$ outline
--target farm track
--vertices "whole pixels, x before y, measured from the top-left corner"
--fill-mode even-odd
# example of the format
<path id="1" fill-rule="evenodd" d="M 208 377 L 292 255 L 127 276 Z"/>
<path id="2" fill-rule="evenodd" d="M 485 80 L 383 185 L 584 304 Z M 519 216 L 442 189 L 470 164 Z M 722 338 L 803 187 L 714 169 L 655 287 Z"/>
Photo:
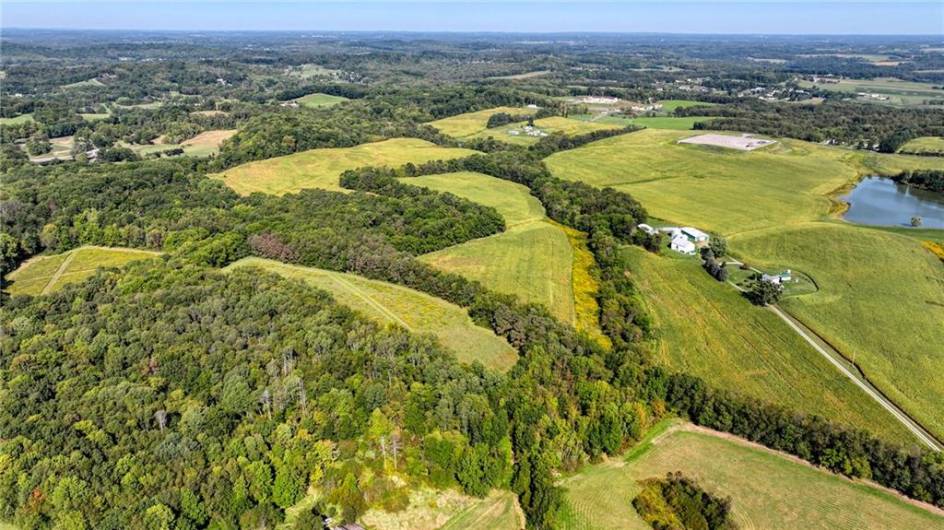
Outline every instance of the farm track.
<path id="1" fill-rule="evenodd" d="M 69 254 L 46 284 L 41 293 L 43 295 L 49 294 L 65 272 L 75 257 L 76 252 L 72 250 Z"/>
<path id="2" fill-rule="evenodd" d="M 889 412 L 924 444 L 934 451 L 943 451 L 944 447 L 938 440 L 879 390 L 869 382 L 867 378 L 856 370 L 851 370 L 845 365 L 847 361 L 841 354 L 802 323 L 784 310 L 776 306 L 768 306 L 769 309 L 783 320 L 818 352 L 822 355 L 842 373 L 850 379 L 868 395 Z"/>

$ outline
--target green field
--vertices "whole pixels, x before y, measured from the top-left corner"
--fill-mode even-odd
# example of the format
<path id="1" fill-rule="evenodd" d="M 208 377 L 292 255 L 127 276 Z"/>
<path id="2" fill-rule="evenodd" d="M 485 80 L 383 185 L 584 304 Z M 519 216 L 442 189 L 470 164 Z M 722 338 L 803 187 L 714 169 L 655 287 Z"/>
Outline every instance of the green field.
<path id="1" fill-rule="evenodd" d="M 218 153 L 222 142 L 236 134 L 237 130 L 232 129 L 228 130 L 215 130 L 205 131 L 194 137 L 180 143 L 172 144 L 161 143 L 138 145 L 132 144 L 126 145 L 141 157 L 152 153 L 165 151 L 176 148 L 184 149 L 183 155 L 198 158 L 204 158 Z"/>
<path id="2" fill-rule="evenodd" d="M 475 325 L 464 309 L 443 300 L 412 289 L 385 282 L 368 279 L 357 275 L 341 273 L 314 268 L 294 266 L 275 261 L 258 258 L 245 258 L 230 265 L 227 269 L 238 267 L 256 266 L 289 278 L 299 279 L 328 292 L 339 302 L 382 324 L 395 324 L 417 333 L 428 333 L 436 336 L 443 345 L 455 352 L 459 360 L 468 363 L 478 361 L 487 367 L 504 371 L 511 367 L 517 360 L 516 352 L 507 342 L 486 329 Z"/>
<path id="3" fill-rule="evenodd" d="M 544 304 L 562 321 L 572 323 L 601 342 L 606 343 L 598 322 L 598 306 L 595 298 L 597 283 L 590 271 L 595 265 L 592 255 L 586 247 L 586 235 L 546 219 L 542 205 L 524 186 L 479 173 L 463 172 L 401 179 L 402 182 L 456 195 L 495 208 L 504 217 L 508 230 L 503 233 L 448 248 L 420 258 L 440 268 L 477 280 L 500 292 L 517 295 L 524 301 Z M 548 266 L 542 265 L 546 255 Z"/>
<path id="4" fill-rule="evenodd" d="M 916 440 L 882 408 L 844 376 L 772 312 L 752 305 L 729 285 L 718 282 L 705 273 L 696 259 L 675 257 L 670 251 L 663 257 L 629 246 L 625 251 L 631 260 L 634 279 L 646 301 L 655 326 L 654 360 L 672 370 L 697 375 L 715 387 L 731 389 L 748 396 L 780 404 L 803 412 L 820 415 L 856 428 L 863 428 L 890 440 L 912 444 Z"/>
<path id="5" fill-rule="evenodd" d="M 252 162 L 228 169 L 223 173 L 212 175 L 240 194 L 247 195 L 256 192 L 275 194 L 293 193 L 308 188 L 315 188 L 336 191 L 346 191 L 339 186 L 339 177 L 343 171 L 368 166 L 386 166 L 397 167 L 410 162 L 418 164 L 433 160 L 458 158 L 475 154 L 473 150 L 454 148 L 444 148 L 423 140 L 408 138 L 397 138 L 348 148 L 336 148 L 314 149 L 276 158 Z"/>
<path id="6" fill-rule="evenodd" d="M 636 125 L 648 128 L 657 129 L 680 130 L 693 130 L 694 124 L 708 121 L 714 118 L 697 116 L 685 117 L 657 116 L 632 118 L 618 115 L 596 116 L 588 114 L 572 115 L 572 118 L 600 124 L 609 124 L 624 127 L 630 125 Z"/>
<path id="7" fill-rule="evenodd" d="M 608 130 L 620 128 L 619 124 L 603 122 L 593 122 L 556 116 L 535 120 L 534 125 L 537 129 L 548 134 L 559 133 L 571 136 L 579 135 L 602 130 Z M 485 138 L 490 137 L 505 142 L 520 145 L 530 145 L 539 141 L 539 137 L 525 135 L 522 127 L 527 123 L 519 122 L 481 131 L 469 137 L 474 138 Z M 517 131 L 517 135 L 510 134 L 511 131 Z"/>
<path id="8" fill-rule="evenodd" d="M 503 112 L 513 115 L 532 115 L 537 112 L 537 109 L 530 108 L 509 107 L 506 106 L 466 113 L 430 122 L 429 124 L 437 129 L 444 134 L 455 137 L 460 138 L 468 137 L 487 130 L 487 124 L 488 120 L 492 115 Z"/>
<path id="9" fill-rule="evenodd" d="M 921 105 L 929 100 L 944 100 L 944 90 L 934 88 L 934 84 L 908 81 L 892 78 L 877 78 L 873 79 L 842 79 L 837 83 L 814 83 L 807 81 L 800 81 L 800 87 L 816 87 L 822 89 L 839 92 L 873 94 L 881 97 L 858 96 L 857 100 L 896 105 Z"/>
<path id="10" fill-rule="evenodd" d="M 160 254 L 156 252 L 134 249 L 85 246 L 63 253 L 46 256 L 38 256 L 27 261 L 7 277 L 12 283 L 8 289 L 11 295 L 34 295 L 46 294 L 56 291 L 64 285 L 81 281 L 93 275 L 99 267 L 119 267 L 131 261 L 150 258 Z"/>
<path id="11" fill-rule="evenodd" d="M 678 108 L 686 108 L 698 106 L 712 106 L 716 104 L 706 102 L 691 100 L 666 100 L 658 102 L 662 105 L 662 111 L 668 113 L 672 113 Z"/>
<path id="12" fill-rule="evenodd" d="M 731 498 L 733 519 L 741 529 L 860 529 L 893 530 L 944 528 L 944 515 L 934 508 L 917 506 L 870 483 L 854 482 L 740 439 L 687 425 L 673 425 L 666 430 L 664 423 L 657 428 L 654 439 L 644 442 L 621 458 L 615 458 L 589 466 L 562 481 L 567 506 L 557 528 L 565 530 L 646 530 L 650 528 L 636 513 L 630 501 L 642 490 L 638 482 L 650 478 L 662 478 L 669 472 L 679 471 L 716 496 Z"/>
<path id="13" fill-rule="evenodd" d="M 508 491 L 495 490 L 482 499 L 465 495 L 453 489 L 445 490 L 434 490 L 424 487 L 410 491 L 410 503 L 405 509 L 395 512 L 387 512 L 376 508 L 368 510 L 360 519 L 359 523 L 372 530 L 520 530 L 524 527 L 520 510 L 515 495 Z"/>
<path id="14" fill-rule="evenodd" d="M 870 154 L 787 139 L 782 139 L 768 147 L 748 152 L 711 146 L 679 144 L 679 140 L 699 133 L 649 129 L 598 141 L 577 149 L 556 153 L 545 161 L 554 175 L 569 180 L 579 180 L 599 187 L 610 186 L 629 193 L 640 200 L 652 215 L 723 234 L 775 227 L 824 217 L 830 212 L 833 202 L 828 195 L 864 174 L 896 172 L 905 167 L 944 167 L 944 161 L 933 157 Z M 738 197 L 751 197 L 749 201 L 731 200 Z"/>
<path id="15" fill-rule="evenodd" d="M 900 148 L 899 152 L 923 154 L 935 154 L 944 155 L 944 137 L 920 137 L 909 141 L 905 145 Z"/>
<path id="16" fill-rule="evenodd" d="M 348 98 L 320 93 L 312 93 L 295 100 L 299 105 L 310 108 L 319 108 L 332 106 L 348 100 Z"/>
<path id="17" fill-rule="evenodd" d="M 18 125 L 34 121 L 33 118 L 32 113 L 27 114 L 23 114 L 18 116 L 7 118 L 0 118 L 0 125 L 10 126 L 14 125 Z"/>
<path id="18" fill-rule="evenodd" d="M 787 264 L 812 274 L 820 289 L 816 293 L 786 298 L 781 305 L 828 341 L 846 357 L 858 364 L 871 381 L 895 402 L 940 438 L 944 437 L 944 360 L 944 268 L 938 258 L 922 247 L 920 240 L 893 232 L 839 223 L 809 223 L 782 230 L 771 230 L 737 236 L 728 241 L 733 248 L 755 265 L 777 267 Z"/>
<path id="19" fill-rule="evenodd" d="M 442 526 L 440 530 L 518 530 L 524 528 L 524 523 L 521 512 L 517 505 L 517 499 L 510 491 L 495 492 L 449 519 L 446 524 Z"/>

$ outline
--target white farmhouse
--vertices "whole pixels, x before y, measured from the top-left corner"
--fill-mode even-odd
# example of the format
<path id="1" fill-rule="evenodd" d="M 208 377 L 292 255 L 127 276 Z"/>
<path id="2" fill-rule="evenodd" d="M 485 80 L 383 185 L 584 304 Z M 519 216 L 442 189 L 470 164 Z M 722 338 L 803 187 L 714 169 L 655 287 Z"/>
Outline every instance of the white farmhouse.
<path id="1" fill-rule="evenodd" d="M 707 244 L 709 240 L 709 235 L 695 228 L 691 227 L 681 227 L 681 233 L 686 237 L 693 243 L 698 245 L 702 245 Z"/>
<path id="2" fill-rule="evenodd" d="M 670 248 L 675 251 L 684 254 L 695 254 L 695 244 L 682 234 L 676 234 L 672 239 L 670 243 Z"/>

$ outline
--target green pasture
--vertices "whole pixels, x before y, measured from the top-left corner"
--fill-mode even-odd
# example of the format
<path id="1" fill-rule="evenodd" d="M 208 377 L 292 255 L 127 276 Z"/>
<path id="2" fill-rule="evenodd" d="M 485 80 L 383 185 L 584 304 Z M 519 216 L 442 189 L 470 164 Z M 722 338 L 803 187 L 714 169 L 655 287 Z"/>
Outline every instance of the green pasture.
<path id="1" fill-rule="evenodd" d="M 677 258 L 667 251 L 668 256 L 658 256 L 634 247 L 624 249 L 632 265 L 630 269 L 653 318 L 655 330 L 654 360 L 669 369 L 699 376 L 715 387 L 724 388 L 811 414 L 816 414 L 855 428 L 862 428 L 890 440 L 905 443 L 916 442 L 909 433 L 882 408 L 837 370 L 777 316 L 768 310 L 752 305 L 732 286 L 718 282 L 703 271 L 698 260 Z M 728 265 L 734 276 L 736 267 Z"/>
<path id="2" fill-rule="evenodd" d="M 299 105 L 310 108 L 319 108 L 332 106 L 348 100 L 348 98 L 320 93 L 312 93 L 295 100 Z"/>
<path id="3" fill-rule="evenodd" d="M 920 137 L 909 141 L 898 150 L 904 153 L 929 154 L 944 155 L 944 137 Z"/>
<path id="4" fill-rule="evenodd" d="M 811 466 L 792 457 L 771 451 L 737 438 L 683 424 L 674 426 L 641 445 L 640 450 L 630 450 L 624 458 L 613 458 L 586 467 L 576 474 L 561 480 L 567 502 L 557 527 L 564 530 L 646 530 L 650 528 L 636 513 L 630 501 L 641 491 L 640 481 L 651 478 L 662 478 L 669 472 L 680 471 L 713 495 L 731 498 L 733 519 L 740 529 L 826 529 L 847 528 L 885 530 L 944 527 L 944 516 L 938 511 L 912 504 L 898 496 L 870 483 L 855 482 Z"/>
<path id="5" fill-rule="evenodd" d="M 437 129 L 444 134 L 455 137 L 460 138 L 468 137 L 487 130 L 487 124 L 488 120 L 492 115 L 504 112 L 513 115 L 532 115 L 537 112 L 537 109 L 504 106 L 489 109 L 466 113 L 434 121 L 429 124 Z"/>
<path id="6" fill-rule="evenodd" d="M 859 366 L 873 384 L 938 437 L 944 438 L 944 362 L 944 271 L 940 260 L 921 244 L 920 240 L 898 233 L 835 222 L 819 222 L 735 236 L 728 241 L 739 255 L 761 267 L 788 264 L 813 275 L 820 290 L 811 294 L 785 298 L 781 305 Z"/>
<path id="7" fill-rule="evenodd" d="M 365 278 L 357 275 L 290 265 L 281 262 L 259 258 L 245 258 L 230 265 L 227 269 L 250 266 L 258 267 L 290 278 L 299 279 L 328 292 L 340 303 L 347 306 L 380 323 L 397 325 L 414 332 L 431 334 L 437 337 L 442 344 L 454 352 L 459 360 L 468 363 L 478 361 L 487 367 L 504 371 L 511 367 L 517 360 L 517 354 L 507 342 L 486 329 L 475 325 L 463 308 L 421 292 L 394 284 Z"/>
<path id="8" fill-rule="evenodd" d="M 211 176 L 221 180 L 240 195 L 248 195 L 254 192 L 277 194 L 293 193 L 308 188 L 316 188 L 334 191 L 346 191 L 339 186 L 339 177 L 344 171 L 368 166 L 383 166 L 398 167 L 409 162 L 417 164 L 439 159 L 448 159 L 464 157 L 476 153 L 470 149 L 444 148 L 423 140 L 408 138 L 397 138 L 378 142 L 364 144 L 348 148 L 334 148 L 314 149 L 276 158 L 250 162 Z"/>

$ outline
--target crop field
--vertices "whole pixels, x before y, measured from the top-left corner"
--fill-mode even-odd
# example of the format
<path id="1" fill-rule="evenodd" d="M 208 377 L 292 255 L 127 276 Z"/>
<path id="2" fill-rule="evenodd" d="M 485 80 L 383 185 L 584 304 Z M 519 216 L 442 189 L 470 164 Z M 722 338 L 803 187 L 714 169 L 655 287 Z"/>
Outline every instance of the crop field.
<path id="1" fill-rule="evenodd" d="M 295 100 L 299 105 L 310 108 L 319 108 L 332 106 L 348 100 L 348 98 L 320 93 L 312 93 Z"/>
<path id="2" fill-rule="evenodd" d="M 935 154 L 944 155 L 944 137 L 920 137 L 909 141 L 905 145 L 900 148 L 899 152 L 907 153 L 926 154 Z"/>
<path id="3" fill-rule="evenodd" d="M 640 490 L 639 481 L 651 478 L 662 478 L 669 472 L 679 471 L 716 496 L 731 498 L 733 519 L 741 529 L 784 529 L 788 528 L 821 529 L 845 528 L 895 530 L 944 527 L 944 514 L 933 508 L 915 505 L 870 483 L 854 482 L 743 440 L 685 424 L 672 426 L 641 444 L 622 458 L 615 458 L 589 466 L 562 481 L 568 506 L 559 526 L 565 530 L 645 530 L 650 528 L 636 513 L 631 502 Z"/>
<path id="4" fill-rule="evenodd" d="M 921 244 L 920 240 L 893 232 L 839 223 L 810 223 L 800 226 L 737 236 L 729 241 L 737 252 L 759 265 L 788 263 L 813 275 L 820 289 L 816 293 L 786 298 L 781 305 L 859 366 L 873 384 L 940 438 L 944 437 L 944 363 L 944 272 L 939 259 Z"/>
<path id="5" fill-rule="evenodd" d="M 258 192 L 280 195 L 297 192 L 308 187 L 334 191 L 347 191 L 339 186 L 339 176 L 346 170 L 369 166 L 385 166 L 397 167 L 410 162 L 418 164 L 433 160 L 458 158 L 475 154 L 473 150 L 454 148 L 444 148 L 423 140 L 408 138 L 397 138 L 379 142 L 364 144 L 348 148 L 336 148 L 314 149 L 276 158 L 251 162 L 225 170 L 225 172 L 213 175 L 242 196 Z"/>
<path id="6" fill-rule="evenodd" d="M 428 333 L 436 336 L 443 345 L 456 353 L 458 360 L 469 363 L 478 361 L 487 367 L 504 371 L 511 367 L 517 360 L 517 354 L 507 342 L 486 329 L 475 325 L 464 309 L 443 300 L 412 289 L 385 282 L 368 279 L 357 275 L 290 265 L 276 261 L 257 258 L 245 258 L 232 264 L 227 268 L 254 266 L 291 278 L 298 279 L 329 292 L 338 302 L 351 308 L 374 320 L 384 324 L 395 324 L 417 333 Z"/>
<path id="7" fill-rule="evenodd" d="M 815 86 L 822 89 L 841 92 L 870 94 L 858 97 L 858 100 L 897 105 L 921 105 L 930 100 L 944 100 L 944 90 L 934 88 L 930 83 L 913 82 L 892 78 L 876 78 L 874 79 L 842 79 L 837 83 L 819 83 L 814 85 L 812 82 L 804 81 L 799 82 L 801 86 L 810 87 Z"/>
<path id="8" fill-rule="evenodd" d="M 557 153 L 547 158 L 546 163 L 554 175 L 569 180 L 579 180 L 598 187 L 609 186 L 630 193 L 641 201 L 652 215 L 723 234 L 775 227 L 825 217 L 834 203 L 828 195 L 864 174 L 893 173 L 909 167 L 920 168 L 944 167 L 944 158 L 869 154 L 781 138 L 776 144 L 749 152 L 699 145 L 678 144 L 679 140 L 697 133 L 648 129 L 598 141 L 577 149 Z M 737 197 L 751 197 L 750 201 L 731 200 Z"/>
<path id="9" fill-rule="evenodd" d="M 599 329 L 598 315 L 599 309 L 595 297 L 598 285 L 591 271 L 596 265 L 587 247 L 585 234 L 550 221 L 545 217 L 543 207 L 525 186 L 478 173 L 465 172 L 400 179 L 403 182 L 453 194 L 496 209 L 505 219 L 508 231 L 491 237 L 475 240 L 430 254 L 421 259 L 442 269 L 474 279 L 500 292 L 517 295 L 524 301 L 545 304 L 560 320 L 570 323 L 606 345 L 607 339 Z M 543 266 L 544 251 L 549 251 L 547 265 Z"/>
<path id="10" fill-rule="evenodd" d="M 864 428 L 889 440 L 914 444 L 914 438 L 883 409 L 844 376 L 772 312 L 752 305 L 731 286 L 716 281 L 704 272 L 696 259 L 654 255 L 630 246 L 624 250 L 631 259 L 634 280 L 646 300 L 656 328 L 655 361 L 670 369 L 700 376 L 716 388 L 727 388 L 749 396 L 779 404 L 808 413 L 820 415 L 856 428 Z"/>
<path id="11" fill-rule="evenodd" d="M 150 258 L 160 254 L 156 252 L 134 249 L 85 246 L 63 253 L 46 256 L 39 256 L 29 260 L 8 276 L 12 283 L 8 289 L 11 295 L 34 295 L 46 294 L 56 291 L 64 285 L 81 281 L 93 275 L 98 268 L 119 267 L 131 261 Z"/>
<path id="12" fill-rule="evenodd" d="M 460 138 L 468 137 L 487 130 L 487 124 L 488 120 L 492 115 L 503 112 L 513 115 L 522 115 L 526 114 L 531 115 L 537 112 L 537 109 L 510 107 L 507 106 L 466 113 L 430 122 L 429 124 L 437 129 L 444 134 L 455 137 Z"/>

